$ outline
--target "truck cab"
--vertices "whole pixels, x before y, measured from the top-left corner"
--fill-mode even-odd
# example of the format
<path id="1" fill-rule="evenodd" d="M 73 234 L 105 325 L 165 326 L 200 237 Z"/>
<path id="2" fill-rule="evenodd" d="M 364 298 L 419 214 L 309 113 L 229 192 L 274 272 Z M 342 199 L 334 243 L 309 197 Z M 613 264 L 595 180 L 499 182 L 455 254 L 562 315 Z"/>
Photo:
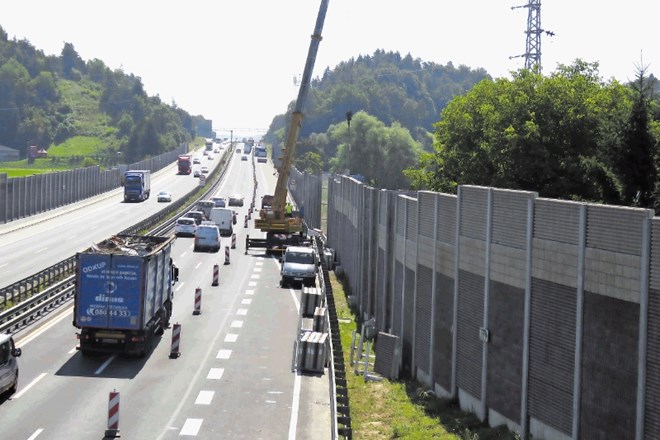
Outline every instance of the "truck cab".
<path id="1" fill-rule="evenodd" d="M 17 361 L 17 358 L 21 356 L 22 352 L 20 348 L 16 348 L 12 336 L 5 334 L 0 334 L 0 395 L 6 392 L 10 395 L 16 391 L 18 383 L 19 369 Z"/>

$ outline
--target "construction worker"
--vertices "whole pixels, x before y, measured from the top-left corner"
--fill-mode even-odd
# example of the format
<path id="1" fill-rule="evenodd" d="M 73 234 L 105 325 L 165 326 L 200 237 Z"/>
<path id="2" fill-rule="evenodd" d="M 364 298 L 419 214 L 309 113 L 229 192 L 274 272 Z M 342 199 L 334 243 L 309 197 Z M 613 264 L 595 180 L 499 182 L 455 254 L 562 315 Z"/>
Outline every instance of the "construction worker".
<path id="1" fill-rule="evenodd" d="M 287 202 L 286 205 L 286 212 L 285 216 L 287 217 L 291 217 L 292 215 L 292 207 L 291 203 Z"/>

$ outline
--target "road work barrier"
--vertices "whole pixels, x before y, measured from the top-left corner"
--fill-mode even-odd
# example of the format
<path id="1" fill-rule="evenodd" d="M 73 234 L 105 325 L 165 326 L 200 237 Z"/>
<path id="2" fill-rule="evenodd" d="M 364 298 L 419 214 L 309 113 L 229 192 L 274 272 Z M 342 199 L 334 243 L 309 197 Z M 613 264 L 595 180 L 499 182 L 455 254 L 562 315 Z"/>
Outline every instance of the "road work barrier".
<path id="1" fill-rule="evenodd" d="M 171 349 L 169 357 L 172 358 L 178 358 L 180 355 L 179 347 L 180 339 L 181 325 L 177 323 L 173 324 L 172 336 Z"/>
<path id="2" fill-rule="evenodd" d="M 233 233 L 231 239 L 231 249 L 235 249 L 236 247 L 236 235 L 237 234 Z"/>
<path id="3" fill-rule="evenodd" d="M 244 223 L 244 228 L 248 228 L 248 216 L 246 213 Z"/>
<path id="4" fill-rule="evenodd" d="M 230 250 L 229 246 L 225 246 L 225 260 L 224 264 L 227 265 L 231 264 L 230 263 Z"/>
<path id="5" fill-rule="evenodd" d="M 105 432 L 105 438 L 115 438 L 119 437 L 119 413 L 120 393 L 114 390 L 108 394 L 109 396 L 108 413 L 107 428 Z"/>
<path id="6" fill-rule="evenodd" d="M 202 289 L 198 287 L 197 287 L 195 291 L 194 304 L 194 308 L 193 315 L 200 315 L 201 313 L 201 309 Z"/>
<path id="7" fill-rule="evenodd" d="M 214 264 L 213 269 L 213 277 L 212 286 L 218 286 L 219 284 L 219 266 L 218 264 Z"/>

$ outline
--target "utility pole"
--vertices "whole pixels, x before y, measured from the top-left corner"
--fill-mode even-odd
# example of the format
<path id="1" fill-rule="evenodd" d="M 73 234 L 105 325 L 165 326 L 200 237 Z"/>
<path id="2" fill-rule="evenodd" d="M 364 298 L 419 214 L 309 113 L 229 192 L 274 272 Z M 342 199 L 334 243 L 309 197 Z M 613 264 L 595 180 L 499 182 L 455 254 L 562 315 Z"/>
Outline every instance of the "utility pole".
<path id="1" fill-rule="evenodd" d="M 509 59 L 521 57 L 525 57 L 525 69 L 533 70 L 538 69 L 539 73 L 542 69 L 541 58 L 541 34 L 545 32 L 549 36 L 553 36 L 554 32 L 545 30 L 541 28 L 541 0 L 530 0 L 528 4 L 517 6 L 512 6 L 511 9 L 527 8 L 528 12 L 526 36 L 526 49 L 524 54 L 509 57 Z"/>

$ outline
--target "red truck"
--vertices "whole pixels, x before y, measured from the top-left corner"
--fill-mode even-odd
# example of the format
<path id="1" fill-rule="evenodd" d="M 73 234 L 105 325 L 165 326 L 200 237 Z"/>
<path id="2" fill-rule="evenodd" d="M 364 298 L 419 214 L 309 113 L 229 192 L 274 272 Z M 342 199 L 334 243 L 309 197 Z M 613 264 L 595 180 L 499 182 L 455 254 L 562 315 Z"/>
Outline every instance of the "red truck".
<path id="1" fill-rule="evenodd" d="M 189 155 L 180 155 L 177 162 L 178 166 L 178 174 L 190 174 L 192 171 L 192 157 Z"/>

